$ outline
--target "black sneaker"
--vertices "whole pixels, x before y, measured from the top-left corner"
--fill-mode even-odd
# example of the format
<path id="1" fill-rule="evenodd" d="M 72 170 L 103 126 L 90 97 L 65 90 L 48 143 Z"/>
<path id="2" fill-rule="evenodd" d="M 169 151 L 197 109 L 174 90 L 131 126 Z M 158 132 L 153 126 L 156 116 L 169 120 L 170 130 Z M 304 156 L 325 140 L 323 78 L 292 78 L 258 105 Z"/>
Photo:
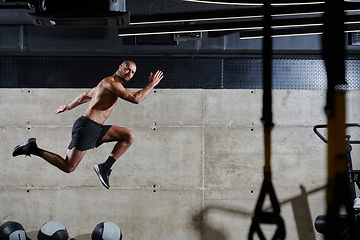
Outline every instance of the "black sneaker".
<path id="1" fill-rule="evenodd" d="M 36 155 L 35 154 L 38 150 L 38 148 L 36 142 L 36 138 L 31 138 L 29 139 L 23 143 L 15 147 L 12 152 L 12 156 L 14 157 L 19 155 L 23 155 L 30 156 L 30 154 Z"/>
<path id="2" fill-rule="evenodd" d="M 109 176 L 111 172 L 111 169 L 107 170 L 104 166 L 103 168 L 103 164 L 98 164 L 100 165 L 94 165 L 94 169 L 104 187 L 108 189 L 110 188 L 109 181 Z"/>

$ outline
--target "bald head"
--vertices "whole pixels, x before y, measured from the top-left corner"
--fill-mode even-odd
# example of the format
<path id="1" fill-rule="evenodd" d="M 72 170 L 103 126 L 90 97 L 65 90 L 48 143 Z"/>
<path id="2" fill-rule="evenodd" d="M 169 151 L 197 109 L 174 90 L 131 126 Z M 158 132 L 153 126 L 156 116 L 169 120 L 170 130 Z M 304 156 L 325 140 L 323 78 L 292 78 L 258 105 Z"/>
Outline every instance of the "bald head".
<path id="1" fill-rule="evenodd" d="M 124 65 L 129 65 L 129 64 L 134 66 L 136 69 L 136 65 L 135 62 L 128 60 L 124 60 L 126 61 L 123 61 L 121 65 L 126 66 Z"/>

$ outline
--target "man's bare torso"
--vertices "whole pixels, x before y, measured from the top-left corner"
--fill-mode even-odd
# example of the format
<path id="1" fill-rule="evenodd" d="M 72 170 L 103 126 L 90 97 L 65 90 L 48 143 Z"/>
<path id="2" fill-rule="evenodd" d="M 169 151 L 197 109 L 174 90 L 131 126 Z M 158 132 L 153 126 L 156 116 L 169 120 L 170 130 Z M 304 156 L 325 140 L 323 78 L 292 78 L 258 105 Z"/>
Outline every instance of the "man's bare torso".
<path id="1" fill-rule="evenodd" d="M 109 117 L 117 101 L 118 97 L 114 91 L 111 81 L 115 81 L 116 76 L 111 76 L 104 79 L 94 88 L 89 92 L 91 99 L 88 107 L 84 115 L 86 117 L 100 124 L 104 124 L 105 120 Z"/>

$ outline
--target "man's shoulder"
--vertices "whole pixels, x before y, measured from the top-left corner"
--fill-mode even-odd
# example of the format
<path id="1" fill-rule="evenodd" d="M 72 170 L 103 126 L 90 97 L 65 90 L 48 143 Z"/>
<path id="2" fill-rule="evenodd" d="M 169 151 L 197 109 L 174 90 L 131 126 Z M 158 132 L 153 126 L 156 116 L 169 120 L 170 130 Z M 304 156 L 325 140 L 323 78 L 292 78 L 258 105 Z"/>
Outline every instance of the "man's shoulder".
<path id="1" fill-rule="evenodd" d="M 101 81 L 99 82 L 102 83 L 117 83 L 121 84 L 120 78 L 118 76 L 114 75 L 110 76 L 109 76 L 105 78 Z"/>
<path id="2" fill-rule="evenodd" d="M 107 77 L 103 79 L 99 82 L 98 86 L 103 87 L 108 87 L 106 86 L 111 85 L 111 83 L 115 81 L 114 76 L 111 76 Z"/>
<path id="3" fill-rule="evenodd" d="M 106 77 L 99 82 L 101 83 L 113 81 L 115 81 L 115 76 L 110 76 Z"/>
<path id="4" fill-rule="evenodd" d="M 118 90 L 119 90 L 124 88 L 121 82 L 116 79 L 118 77 L 114 76 L 110 76 L 105 78 L 98 84 L 98 87 L 103 89 L 107 89 L 112 92 Z"/>

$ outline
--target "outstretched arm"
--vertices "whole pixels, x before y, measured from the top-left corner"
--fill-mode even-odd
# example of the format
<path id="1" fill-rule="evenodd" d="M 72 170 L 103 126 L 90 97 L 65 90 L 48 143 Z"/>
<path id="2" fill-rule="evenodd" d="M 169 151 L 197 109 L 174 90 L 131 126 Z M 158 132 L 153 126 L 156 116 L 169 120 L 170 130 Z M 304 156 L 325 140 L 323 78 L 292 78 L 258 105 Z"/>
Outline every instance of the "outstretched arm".
<path id="1" fill-rule="evenodd" d="M 60 106 L 54 111 L 55 115 L 59 113 L 66 112 L 64 111 L 70 110 L 78 106 L 91 100 L 96 90 L 96 88 L 94 88 L 90 90 L 81 94 L 74 99 L 70 104 L 66 105 L 62 105 Z"/>
<path id="2" fill-rule="evenodd" d="M 158 70 L 154 75 L 151 72 L 149 78 L 149 82 L 147 86 L 141 90 L 136 92 L 133 92 L 132 90 L 124 88 L 121 84 L 117 82 L 113 82 L 112 84 L 115 89 L 117 95 L 121 98 L 132 103 L 138 104 L 144 100 L 151 92 L 153 88 L 157 85 L 163 77 L 163 72 L 162 72 Z"/>

